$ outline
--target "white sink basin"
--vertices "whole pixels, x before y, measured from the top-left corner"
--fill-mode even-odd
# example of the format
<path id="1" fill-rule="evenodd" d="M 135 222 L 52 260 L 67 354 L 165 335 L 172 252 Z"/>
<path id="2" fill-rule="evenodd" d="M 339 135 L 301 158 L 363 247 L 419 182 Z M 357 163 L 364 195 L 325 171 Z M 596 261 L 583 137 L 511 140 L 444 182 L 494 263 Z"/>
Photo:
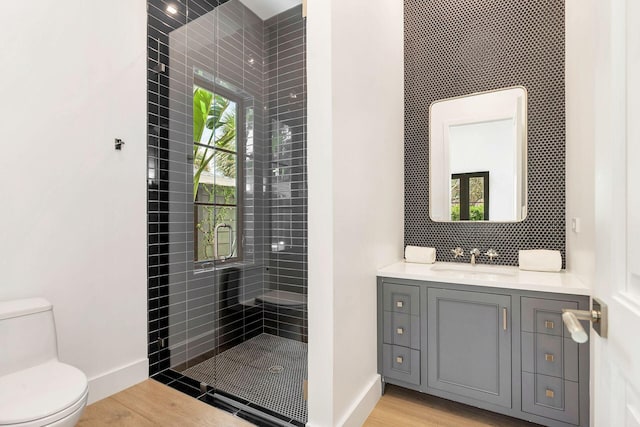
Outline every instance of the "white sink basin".
<path id="1" fill-rule="evenodd" d="M 517 271 L 514 268 L 493 266 L 482 265 L 460 264 L 448 263 L 446 264 L 436 264 L 431 267 L 431 270 L 446 274 L 449 273 L 458 276 L 462 275 L 464 276 L 477 277 L 475 278 L 496 276 L 507 277 L 515 276 Z"/>

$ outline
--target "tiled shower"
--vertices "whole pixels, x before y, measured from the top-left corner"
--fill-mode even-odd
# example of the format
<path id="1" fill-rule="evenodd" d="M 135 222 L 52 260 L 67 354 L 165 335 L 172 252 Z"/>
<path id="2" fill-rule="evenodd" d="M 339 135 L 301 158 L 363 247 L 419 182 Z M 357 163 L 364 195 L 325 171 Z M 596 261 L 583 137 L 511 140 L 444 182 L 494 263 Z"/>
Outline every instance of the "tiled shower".
<path id="1" fill-rule="evenodd" d="M 305 24 L 300 5 L 263 19 L 238 0 L 222 2 L 203 0 L 162 1 L 148 0 L 148 304 L 150 373 L 153 377 L 202 400 L 223 407 L 251 420 L 257 413 L 283 424 L 299 425 L 306 422 L 306 403 L 302 392 L 306 377 L 307 303 L 306 61 Z M 214 99 L 227 100 L 232 115 L 215 116 L 213 100 L 203 130 L 195 118 L 198 104 L 193 102 L 198 87 Z M 229 117 L 233 117 L 233 143 L 215 148 L 198 144 L 200 135 L 209 135 L 209 140 L 222 141 L 228 133 Z M 210 153 L 214 159 L 200 176 L 195 173 Z M 213 195 L 208 200 L 202 189 Z"/>

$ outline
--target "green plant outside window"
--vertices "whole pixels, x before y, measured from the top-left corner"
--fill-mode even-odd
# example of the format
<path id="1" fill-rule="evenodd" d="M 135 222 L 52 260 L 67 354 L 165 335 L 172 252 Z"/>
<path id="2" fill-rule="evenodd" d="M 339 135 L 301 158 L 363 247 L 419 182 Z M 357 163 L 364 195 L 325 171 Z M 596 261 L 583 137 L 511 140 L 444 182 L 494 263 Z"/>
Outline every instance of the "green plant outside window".
<path id="1" fill-rule="evenodd" d="M 451 183 L 451 204 L 451 221 L 458 221 L 463 220 L 472 221 L 481 221 L 489 219 L 488 211 L 489 183 L 489 171 L 481 172 L 452 174 Z"/>
<path id="2" fill-rule="evenodd" d="M 194 243 L 195 261 L 226 260 L 238 258 L 239 224 L 238 217 L 239 183 L 238 179 L 239 161 L 237 146 L 237 119 L 239 108 L 239 102 L 199 86 L 194 86 L 193 97 L 193 191 L 194 213 Z"/>

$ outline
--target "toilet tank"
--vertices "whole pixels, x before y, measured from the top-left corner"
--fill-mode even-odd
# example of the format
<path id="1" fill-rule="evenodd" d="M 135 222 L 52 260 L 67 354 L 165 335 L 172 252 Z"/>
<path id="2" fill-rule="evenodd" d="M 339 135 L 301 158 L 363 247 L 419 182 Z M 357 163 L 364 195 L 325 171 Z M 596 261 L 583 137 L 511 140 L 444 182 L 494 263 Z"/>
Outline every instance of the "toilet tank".
<path id="1" fill-rule="evenodd" d="M 31 298 L 11 301 L 0 301 L 0 376 L 34 366 L 53 359 L 57 359 L 57 347 L 56 334 L 52 306 L 49 302 L 41 298 Z"/>

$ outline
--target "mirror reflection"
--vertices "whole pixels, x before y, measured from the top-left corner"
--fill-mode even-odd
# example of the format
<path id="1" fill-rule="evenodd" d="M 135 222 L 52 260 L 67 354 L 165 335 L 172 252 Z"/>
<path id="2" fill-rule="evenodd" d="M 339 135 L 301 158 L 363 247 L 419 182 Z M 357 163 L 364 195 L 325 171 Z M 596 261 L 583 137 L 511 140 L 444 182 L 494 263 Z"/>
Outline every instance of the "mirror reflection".
<path id="1" fill-rule="evenodd" d="M 430 107 L 430 149 L 429 153 L 430 165 L 430 216 L 433 221 L 488 221 L 501 222 L 522 221 L 526 216 L 526 180 L 527 96 L 525 87 L 512 87 L 494 91 L 435 101 Z"/>

